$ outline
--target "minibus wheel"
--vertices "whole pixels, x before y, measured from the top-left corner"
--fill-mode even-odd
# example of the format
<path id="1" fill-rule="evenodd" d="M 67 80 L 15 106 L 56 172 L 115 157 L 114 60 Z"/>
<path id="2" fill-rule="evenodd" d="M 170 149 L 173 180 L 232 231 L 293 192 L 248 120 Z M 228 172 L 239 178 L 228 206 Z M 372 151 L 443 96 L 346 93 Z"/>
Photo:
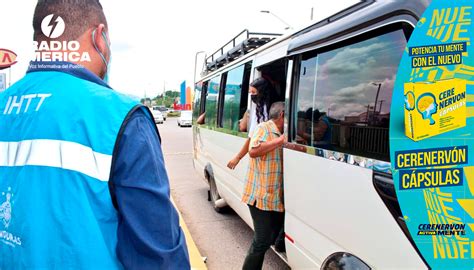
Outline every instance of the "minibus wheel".
<path id="1" fill-rule="evenodd" d="M 225 200 L 221 198 L 218 192 L 217 187 L 215 181 L 213 177 L 210 177 L 209 181 L 210 187 L 210 200 L 213 207 L 216 212 L 221 213 L 224 211 L 226 205 Z"/>

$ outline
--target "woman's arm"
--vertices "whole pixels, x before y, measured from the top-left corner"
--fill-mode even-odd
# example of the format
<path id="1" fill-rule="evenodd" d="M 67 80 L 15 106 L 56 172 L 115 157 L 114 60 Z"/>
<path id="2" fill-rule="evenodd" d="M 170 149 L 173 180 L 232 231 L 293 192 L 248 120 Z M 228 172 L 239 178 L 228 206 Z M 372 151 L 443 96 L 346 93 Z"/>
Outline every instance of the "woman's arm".
<path id="1" fill-rule="evenodd" d="M 200 125 L 204 124 L 205 122 L 205 112 L 203 113 L 197 118 L 196 123 Z"/>
<path id="2" fill-rule="evenodd" d="M 247 139 L 241 149 L 238 153 L 233 159 L 228 162 L 227 167 L 231 169 L 235 169 L 235 168 L 243 157 L 248 153 L 249 146 L 250 142 L 250 138 L 247 138 Z"/>

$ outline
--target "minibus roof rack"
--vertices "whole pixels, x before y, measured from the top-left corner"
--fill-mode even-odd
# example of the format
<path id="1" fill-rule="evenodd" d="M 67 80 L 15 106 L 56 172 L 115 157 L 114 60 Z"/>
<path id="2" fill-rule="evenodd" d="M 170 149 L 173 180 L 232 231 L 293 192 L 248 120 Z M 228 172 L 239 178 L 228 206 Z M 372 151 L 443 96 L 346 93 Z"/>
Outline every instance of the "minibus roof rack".
<path id="1" fill-rule="evenodd" d="M 249 32 L 248 29 L 245 29 L 225 44 L 212 54 L 206 58 L 203 69 L 202 75 L 205 75 L 222 67 L 227 64 L 248 53 L 266 44 L 282 34 L 271 33 L 267 33 Z"/>

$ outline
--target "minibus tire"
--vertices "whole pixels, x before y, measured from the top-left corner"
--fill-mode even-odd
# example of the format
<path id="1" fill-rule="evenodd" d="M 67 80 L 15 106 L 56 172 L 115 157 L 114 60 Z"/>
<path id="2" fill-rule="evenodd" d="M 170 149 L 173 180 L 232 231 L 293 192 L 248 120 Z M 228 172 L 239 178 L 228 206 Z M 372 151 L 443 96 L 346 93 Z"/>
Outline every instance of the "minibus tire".
<path id="1" fill-rule="evenodd" d="M 211 176 L 209 180 L 210 190 L 210 195 L 211 203 L 213 207 L 216 212 L 221 213 L 224 211 L 225 207 L 219 207 L 218 205 L 218 201 L 221 200 L 222 200 L 218 192 L 216 184 L 214 178 Z"/>

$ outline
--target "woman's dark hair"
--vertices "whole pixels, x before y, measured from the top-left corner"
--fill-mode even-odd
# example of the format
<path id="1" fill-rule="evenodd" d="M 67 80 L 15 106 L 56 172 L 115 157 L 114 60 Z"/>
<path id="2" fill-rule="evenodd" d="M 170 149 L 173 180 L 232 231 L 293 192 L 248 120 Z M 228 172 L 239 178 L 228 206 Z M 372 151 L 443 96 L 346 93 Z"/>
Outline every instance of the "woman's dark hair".
<path id="1" fill-rule="evenodd" d="M 266 106 L 266 113 L 268 116 L 268 111 L 270 107 L 270 92 L 274 90 L 272 85 L 267 79 L 263 78 L 258 78 L 254 81 L 249 85 L 257 89 L 257 94 L 255 99 L 251 99 L 257 104 L 256 110 L 257 122 L 260 123 L 264 121 L 264 109 Z"/>

